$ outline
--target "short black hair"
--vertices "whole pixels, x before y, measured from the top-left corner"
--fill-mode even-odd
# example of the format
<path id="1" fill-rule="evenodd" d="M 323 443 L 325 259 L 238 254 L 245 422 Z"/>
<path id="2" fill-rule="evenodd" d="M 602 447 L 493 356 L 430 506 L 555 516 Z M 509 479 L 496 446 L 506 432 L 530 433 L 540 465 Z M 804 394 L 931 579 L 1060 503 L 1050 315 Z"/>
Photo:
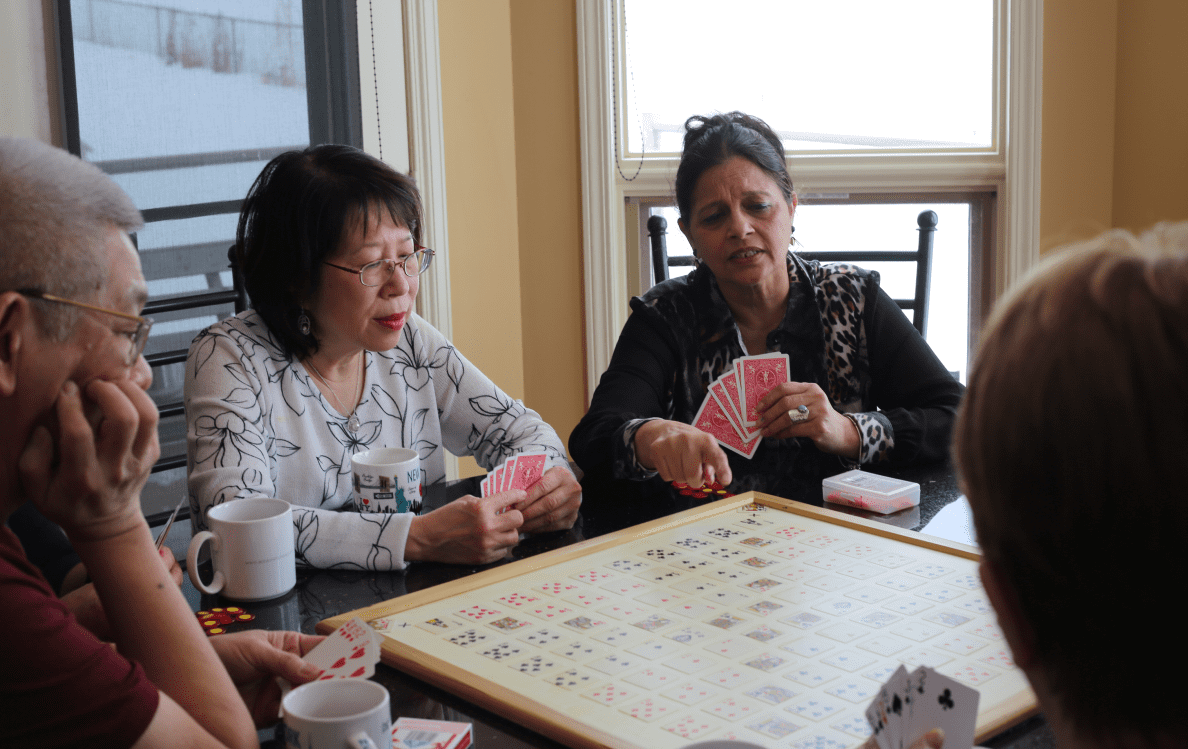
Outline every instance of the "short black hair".
<path id="1" fill-rule="evenodd" d="M 251 187 L 242 208 L 238 224 L 235 253 L 251 303 L 289 357 L 301 358 L 319 349 L 316 335 L 300 333 L 297 320 L 301 312 L 301 300 L 311 295 L 320 283 L 324 260 L 338 250 L 345 233 L 358 224 L 369 226 L 375 211 L 386 210 L 396 224 L 409 228 L 415 245 L 421 246 L 422 201 L 413 180 L 380 160 L 356 148 L 342 145 L 320 145 L 284 153 L 269 161 Z"/>
<path id="2" fill-rule="evenodd" d="M 678 209 L 682 220 L 689 223 L 694 191 L 698 180 L 704 172 L 737 156 L 748 159 L 768 175 L 780 188 L 786 201 L 791 201 L 794 192 L 792 180 L 787 170 L 783 145 L 778 135 L 762 119 L 737 111 L 709 116 L 694 115 L 686 120 L 683 150 L 675 181 L 675 189 Z"/>

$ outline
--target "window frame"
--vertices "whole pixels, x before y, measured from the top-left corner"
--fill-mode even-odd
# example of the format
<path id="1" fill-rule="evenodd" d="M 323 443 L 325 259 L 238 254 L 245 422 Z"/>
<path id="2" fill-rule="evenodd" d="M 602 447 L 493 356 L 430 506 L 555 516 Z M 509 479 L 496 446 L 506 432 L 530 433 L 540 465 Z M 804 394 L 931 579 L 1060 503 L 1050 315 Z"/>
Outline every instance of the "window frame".
<path id="1" fill-rule="evenodd" d="M 1042 0 L 994 0 L 997 40 L 995 51 L 996 134 L 991 148 L 968 152 L 910 153 L 861 152 L 795 153 L 788 162 L 795 183 L 814 193 L 907 193 L 994 192 L 997 209 L 981 245 L 987 249 L 978 263 L 983 283 L 971 287 L 971 341 L 994 300 L 1038 261 L 1042 44 Z M 633 160 L 624 153 L 626 139 L 614 136 L 624 132 L 625 114 L 611 96 L 623 89 L 624 71 L 611 52 L 622 50 L 622 0 L 577 0 L 579 87 L 583 196 L 587 403 L 606 367 L 628 313 L 629 274 L 636 274 L 635 252 L 638 214 L 633 214 L 628 200 L 670 196 L 678 158 L 659 156 Z"/>

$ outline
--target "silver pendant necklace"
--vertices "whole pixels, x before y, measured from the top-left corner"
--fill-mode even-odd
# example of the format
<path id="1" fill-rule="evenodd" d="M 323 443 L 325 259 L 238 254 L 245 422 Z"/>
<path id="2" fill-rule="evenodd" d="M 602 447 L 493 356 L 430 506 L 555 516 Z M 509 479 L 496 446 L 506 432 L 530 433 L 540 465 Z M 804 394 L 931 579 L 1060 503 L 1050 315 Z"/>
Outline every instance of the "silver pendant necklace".
<path id="1" fill-rule="evenodd" d="M 345 413 L 346 409 L 338 398 L 333 389 L 312 362 L 312 357 L 305 362 L 308 367 L 318 378 L 327 389 L 341 413 Z M 351 434 L 357 433 L 361 426 L 361 421 L 355 412 L 357 410 L 358 400 L 356 398 L 356 404 L 347 416 L 346 427 Z M 360 372 L 363 369 L 361 365 Z"/>

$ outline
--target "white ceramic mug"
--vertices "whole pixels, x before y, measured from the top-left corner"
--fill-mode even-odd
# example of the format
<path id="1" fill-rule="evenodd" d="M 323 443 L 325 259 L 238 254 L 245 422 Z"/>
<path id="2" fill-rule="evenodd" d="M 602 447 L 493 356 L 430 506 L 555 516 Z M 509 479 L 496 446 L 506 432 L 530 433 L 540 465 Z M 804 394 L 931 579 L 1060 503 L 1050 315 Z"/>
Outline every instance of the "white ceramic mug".
<path id="1" fill-rule="evenodd" d="M 359 679 L 333 679 L 308 683 L 290 691 L 282 700 L 285 746 L 291 749 L 390 749 L 392 733 L 388 690 L 374 681 Z"/>
<path id="2" fill-rule="evenodd" d="M 419 513 L 422 505 L 422 475 L 419 454 L 414 450 L 402 448 L 378 448 L 357 453 L 352 456 L 352 472 L 355 506 L 361 512 Z"/>
<path id="3" fill-rule="evenodd" d="M 210 530 L 197 533 L 192 539 L 187 553 L 187 567 L 191 581 L 198 590 L 210 594 L 220 593 L 227 598 L 242 601 L 259 601 L 275 598 L 289 592 L 295 584 L 294 527 L 289 503 L 278 498 L 250 497 L 230 501 L 211 508 L 206 515 Z M 214 575 L 209 585 L 201 581 L 198 570 L 198 556 L 202 545 L 210 541 Z"/>

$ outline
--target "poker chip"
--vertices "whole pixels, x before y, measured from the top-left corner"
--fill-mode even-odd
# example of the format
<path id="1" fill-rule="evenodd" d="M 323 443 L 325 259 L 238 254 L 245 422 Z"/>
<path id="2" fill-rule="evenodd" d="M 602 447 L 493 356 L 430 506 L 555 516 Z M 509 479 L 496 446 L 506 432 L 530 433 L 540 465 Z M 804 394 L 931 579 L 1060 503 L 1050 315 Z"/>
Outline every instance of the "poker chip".
<path id="1" fill-rule="evenodd" d="M 683 482 L 673 481 L 671 484 L 673 488 L 677 489 L 680 495 L 700 499 L 709 497 L 720 498 L 727 498 L 735 495 L 729 492 L 717 481 L 710 482 L 698 487 L 693 487 Z"/>
<path id="2" fill-rule="evenodd" d="M 237 606 L 215 607 L 208 611 L 204 610 L 196 612 L 196 616 L 200 625 L 208 636 L 222 634 L 228 631 L 226 626 L 239 622 L 247 622 L 255 619 L 254 615 Z"/>

